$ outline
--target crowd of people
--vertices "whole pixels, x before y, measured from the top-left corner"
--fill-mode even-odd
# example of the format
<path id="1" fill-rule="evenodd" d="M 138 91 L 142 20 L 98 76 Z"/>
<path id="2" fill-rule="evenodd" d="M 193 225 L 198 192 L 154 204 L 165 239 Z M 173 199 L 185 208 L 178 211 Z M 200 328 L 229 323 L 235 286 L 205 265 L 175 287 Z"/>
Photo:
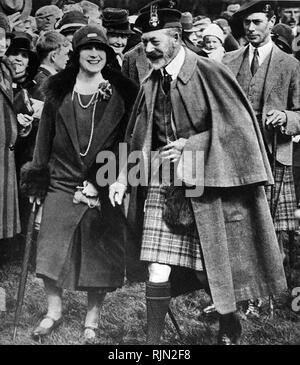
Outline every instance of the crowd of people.
<path id="1" fill-rule="evenodd" d="M 22 0 L 17 9 L 10 9 L 5 0 L 0 1 L 0 226 L 0 261 L 3 265 L 14 253 L 14 247 L 23 248 L 32 204 L 39 206 L 35 221 L 37 247 L 35 269 L 37 276 L 43 279 L 48 306 L 46 315 L 32 332 L 32 337 L 38 340 L 50 334 L 63 320 L 63 289 L 86 291 L 88 300 L 83 337 L 88 344 L 97 339 L 98 317 L 106 294 L 123 286 L 125 280 L 146 282 L 147 325 L 147 344 L 159 344 L 171 298 L 198 289 L 204 289 L 211 297 L 211 309 L 219 313 L 218 345 L 240 344 L 242 330 L 237 310 L 242 302 L 246 313 L 258 313 L 263 298 L 275 296 L 292 286 L 287 265 L 296 262 L 294 244 L 299 228 L 295 214 L 300 197 L 300 2 L 280 2 L 256 0 L 228 5 L 227 9 L 214 17 L 177 11 L 175 1 L 156 0 L 141 8 L 137 14 L 129 14 L 127 9 L 100 7 L 100 1 L 54 1 L 31 12 L 30 1 Z M 121 162 L 113 180 L 103 185 L 102 171 L 113 158 Z M 139 160 L 124 162 L 125 155 L 120 155 L 120 144 L 126 144 L 128 153 L 140 151 Z M 153 172 L 152 151 L 163 166 Z M 202 162 L 187 157 L 191 153 L 203 152 Z M 190 195 L 196 186 L 204 189 L 197 195 Z M 164 178 L 165 165 L 171 176 L 167 183 Z M 185 174 L 191 167 L 200 174 Z M 98 158 L 103 152 L 107 159 Z"/>

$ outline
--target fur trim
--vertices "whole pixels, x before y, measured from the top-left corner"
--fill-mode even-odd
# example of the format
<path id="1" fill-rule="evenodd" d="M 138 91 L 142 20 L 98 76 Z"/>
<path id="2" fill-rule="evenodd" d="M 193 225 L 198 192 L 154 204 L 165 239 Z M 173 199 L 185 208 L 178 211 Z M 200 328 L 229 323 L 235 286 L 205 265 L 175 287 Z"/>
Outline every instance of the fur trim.
<path id="1" fill-rule="evenodd" d="M 47 193 L 50 182 L 50 173 L 48 167 L 35 167 L 32 162 L 28 162 L 21 168 L 20 185 L 20 189 L 21 193 L 27 196 L 33 196 L 37 198 L 44 199 Z"/>
<path id="2" fill-rule="evenodd" d="M 70 66 L 65 69 L 57 74 L 50 77 L 46 82 L 43 90 L 48 100 L 58 106 L 61 104 L 66 95 L 70 92 L 72 92 L 75 84 L 77 75 L 77 71 L 74 67 Z M 123 72 L 114 69 L 108 66 L 103 71 L 103 77 L 109 81 L 117 90 L 119 92 L 125 103 L 126 107 L 131 108 L 135 101 L 138 91 L 138 87 L 135 82 L 134 82 L 121 73 Z"/>

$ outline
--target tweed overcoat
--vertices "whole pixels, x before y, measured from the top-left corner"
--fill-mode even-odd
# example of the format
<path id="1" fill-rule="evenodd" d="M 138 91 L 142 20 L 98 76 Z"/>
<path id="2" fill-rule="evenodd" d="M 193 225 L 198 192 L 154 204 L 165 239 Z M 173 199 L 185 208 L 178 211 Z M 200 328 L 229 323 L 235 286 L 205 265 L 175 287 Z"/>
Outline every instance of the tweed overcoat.
<path id="1" fill-rule="evenodd" d="M 132 80 L 136 82 L 137 85 L 140 85 L 141 83 L 149 73 L 151 68 L 151 65 L 149 61 L 146 57 L 143 44 L 139 42 L 134 48 L 129 51 L 125 53 L 122 68 L 122 72 L 128 77 Z"/>
<path id="2" fill-rule="evenodd" d="M 18 132 L 16 116 L 13 107 L 13 97 L 11 73 L 7 63 L 5 60 L 0 60 L 0 137 L 0 239 L 9 238 L 20 232 L 20 226 L 18 200 L 18 193 L 16 173 L 14 148 L 17 138 Z"/>
<path id="3" fill-rule="evenodd" d="M 174 120 L 178 138 L 188 138 L 185 151 L 204 151 L 204 192 L 202 196 L 191 199 L 213 301 L 218 311 L 223 314 L 235 311 L 237 302 L 251 298 L 255 298 L 277 293 L 287 287 L 277 240 L 263 186 L 266 183 L 274 183 L 259 128 L 252 109 L 239 85 L 229 71 L 222 65 L 211 60 L 200 57 L 187 49 L 185 60 L 177 79 L 171 83 L 171 98 Z M 149 167 L 149 155 L 151 148 L 153 113 L 157 84 L 150 75 L 142 85 L 127 132 L 127 138 L 131 151 L 143 151 L 143 166 Z M 128 219 L 137 235 L 136 252 L 140 243 L 144 204 L 147 188 L 131 187 L 131 197 L 129 205 Z M 126 171 L 119 176 L 119 182 L 124 182 Z M 176 275 L 176 284 L 180 284 L 180 275 Z"/>
<path id="4" fill-rule="evenodd" d="M 276 45 L 273 45 L 269 67 L 266 76 L 264 89 L 262 118 L 263 124 L 263 133 L 270 152 L 272 152 L 272 130 L 268 129 L 265 124 L 266 118 L 266 114 L 273 109 L 285 111 L 287 118 L 287 125 L 284 134 L 279 135 L 277 154 L 277 161 L 284 165 L 292 166 L 292 153 L 293 149 L 292 136 L 300 133 L 300 63 L 293 57 L 280 50 Z M 248 45 L 236 51 L 230 52 L 225 55 L 222 62 L 231 69 L 235 77 L 238 75 L 244 58 L 248 53 Z"/>
<path id="5" fill-rule="evenodd" d="M 50 185 L 43 206 L 43 214 L 38 242 L 36 273 L 57 281 L 62 271 L 66 261 L 73 235 L 88 207 L 86 204 L 73 204 L 73 197 L 77 186 L 81 186 L 86 179 L 96 184 L 97 165 L 95 163 L 97 154 L 102 151 L 117 151 L 118 143 L 122 141 L 128 120 L 127 116 L 130 99 L 135 100 L 136 90 L 132 83 L 120 74 L 109 79 L 113 89 L 112 95 L 100 120 L 95 127 L 93 140 L 88 154 L 84 161 L 80 158 L 76 123 L 72 98 L 72 91 L 76 77 L 68 75 L 69 70 L 65 70 L 49 79 L 48 86 L 46 90 L 46 100 L 40 123 L 32 165 L 32 169 L 41 169 L 48 165 L 50 173 Z M 98 279 L 97 287 L 118 287 L 123 284 L 125 267 L 124 260 L 124 236 L 126 228 L 121 210 L 114 209 L 108 199 L 108 187 L 99 188 L 99 194 L 101 202 L 101 218 L 98 223 L 102 228 L 101 236 L 94 235 L 93 242 L 88 243 L 94 245 L 101 254 L 101 261 L 89 256 L 89 264 L 90 270 L 96 271 Z M 99 118 L 100 102 L 96 106 L 95 119 Z M 127 100 L 121 92 L 122 88 L 127 94 Z M 112 71 L 107 76 L 115 75 L 117 73 Z M 63 95 L 60 100 L 61 89 L 63 89 Z"/>

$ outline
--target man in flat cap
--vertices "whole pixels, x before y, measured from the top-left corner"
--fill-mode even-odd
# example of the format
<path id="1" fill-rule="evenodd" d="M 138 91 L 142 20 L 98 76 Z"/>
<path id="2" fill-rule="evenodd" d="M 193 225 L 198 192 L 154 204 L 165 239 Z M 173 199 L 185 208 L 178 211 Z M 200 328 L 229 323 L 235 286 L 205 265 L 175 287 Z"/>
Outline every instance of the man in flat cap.
<path id="1" fill-rule="evenodd" d="M 276 20 L 272 2 L 255 0 L 245 4 L 235 16 L 242 17 L 245 34 L 250 44 L 240 49 L 226 54 L 223 61 L 233 72 L 249 100 L 254 110 L 261 129 L 269 160 L 273 161 L 276 157 L 276 164 L 274 173 L 275 191 L 272 203 L 275 228 L 279 238 L 281 232 L 288 232 L 292 235 L 296 228 L 296 222 L 294 216 L 294 212 L 296 208 L 296 200 L 292 169 L 292 154 L 293 150 L 292 137 L 300 133 L 300 65 L 298 61 L 278 48 L 272 41 L 271 32 Z M 271 204 L 271 190 L 268 186 L 267 191 L 268 200 Z M 277 149 L 273 150 L 275 132 L 277 136 Z"/>
<path id="2" fill-rule="evenodd" d="M 141 11 L 135 26 L 141 30 L 146 55 L 154 68 L 142 84 L 127 131 L 127 139 L 131 151 L 141 151 L 137 163 L 129 164 L 129 168 L 123 169 L 116 182 L 110 186 L 110 199 L 113 205 L 121 204 L 127 187 L 131 187 L 128 220 L 140 243 L 140 260 L 148 264 L 149 279 L 146 283 L 147 323 L 147 344 L 159 344 L 171 297 L 201 287 L 211 294 L 215 306 L 220 315 L 218 344 L 239 344 L 242 326 L 236 313 L 238 301 L 275 294 L 286 288 L 284 272 L 277 241 L 263 185 L 273 180 L 260 132 L 252 108 L 231 73 L 221 64 L 198 56 L 193 52 L 182 46 L 180 12 L 175 9 L 173 1 L 155 1 Z M 155 151 L 163 165 L 162 169 L 156 169 L 150 151 Z M 132 180 L 133 171 L 146 178 L 139 184 Z M 168 182 L 165 176 L 166 171 L 172 175 L 177 172 Z M 196 155 L 200 156 L 196 161 L 191 158 Z M 188 174 L 189 169 L 197 173 Z"/>
<path id="3" fill-rule="evenodd" d="M 62 11 L 55 5 L 48 5 L 40 8 L 36 11 L 35 16 L 37 24 L 37 29 L 39 34 L 42 32 L 53 30 L 55 29 L 55 25 L 58 21 L 63 15 Z"/>

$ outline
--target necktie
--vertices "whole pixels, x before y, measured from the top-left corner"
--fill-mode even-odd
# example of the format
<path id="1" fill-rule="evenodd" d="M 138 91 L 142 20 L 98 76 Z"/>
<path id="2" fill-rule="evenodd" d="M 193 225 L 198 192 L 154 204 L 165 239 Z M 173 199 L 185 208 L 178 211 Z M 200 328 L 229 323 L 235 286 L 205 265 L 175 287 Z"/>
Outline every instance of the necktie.
<path id="1" fill-rule="evenodd" d="M 169 93 L 170 89 L 170 85 L 172 81 L 172 78 L 170 74 L 168 74 L 168 73 L 164 68 L 163 73 L 163 81 L 162 86 L 164 91 L 166 95 Z"/>
<path id="2" fill-rule="evenodd" d="M 253 77 L 257 71 L 259 67 L 259 63 L 258 58 L 259 55 L 258 50 L 256 47 L 254 50 L 254 53 L 251 65 L 251 72 Z"/>

